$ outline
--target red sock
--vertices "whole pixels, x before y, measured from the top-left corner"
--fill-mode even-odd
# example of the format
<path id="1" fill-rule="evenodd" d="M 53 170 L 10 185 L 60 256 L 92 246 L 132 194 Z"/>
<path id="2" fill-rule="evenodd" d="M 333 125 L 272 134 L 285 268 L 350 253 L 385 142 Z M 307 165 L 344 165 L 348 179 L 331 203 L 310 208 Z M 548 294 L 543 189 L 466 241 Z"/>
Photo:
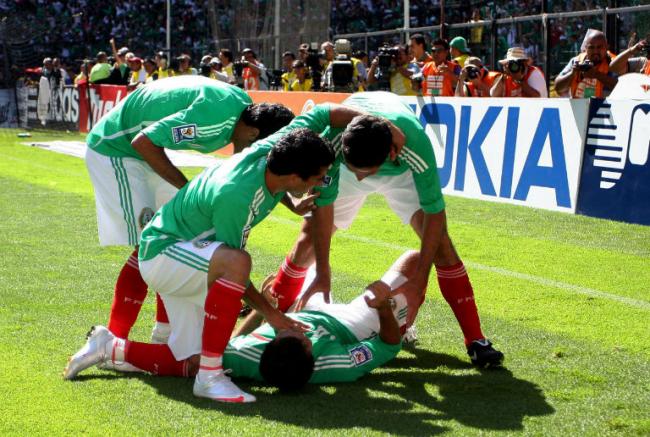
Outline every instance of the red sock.
<path id="1" fill-rule="evenodd" d="M 222 355 L 227 345 L 229 339 L 234 328 L 242 305 L 241 300 L 246 287 L 225 279 L 221 277 L 209 288 L 204 307 L 205 311 L 202 342 L 201 370 L 218 370 L 204 368 L 204 356 L 208 358 L 212 358 L 216 355 Z M 215 367 L 211 365 L 207 367 Z"/>
<path id="2" fill-rule="evenodd" d="M 142 278 L 140 274 L 136 249 L 130 256 L 119 274 L 115 287 L 114 297 L 109 318 L 108 328 L 113 334 L 119 338 L 128 338 L 130 330 L 136 321 L 143 302 L 147 294 L 147 285 Z"/>
<path id="3" fill-rule="evenodd" d="M 465 338 L 465 344 L 467 345 L 476 340 L 485 338 L 480 327 L 480 322 L 472 288 L 468 275 L 462 262 L 455 265 L 442 267 L 436 266 L 439 286 L 444 297 L 450 306 L 455 316 L 459 323 Z"/>
<path id="4" fill-rule="evenodd" d="M 143 370 L 159 376 L 179 376 L 186 377 L 191 376 L 188 371 L 189 361 L 187 360 L 177 361 L 174 357 L 168 345 L 164 344 L 152 344 L 128 341 L 125 346 L 125 361 Z"/>
<path id="5" fill-rule="evenodd" d="M 169 323 L 169 321 L 164 304 L 158 293 L 156 293 L 156 310 L 155 321 L 161 323 Z"/>
<path id="6" fill-rule="evenodd" d="M 286 312 L 296 299 L 302 288 L 308 268 L 299 266 L 291 262 L 288 256 L 282 264 L 274 281 L 272 286 L 273 294 L 278 300 L 278 309 L 283 312 Z"/>

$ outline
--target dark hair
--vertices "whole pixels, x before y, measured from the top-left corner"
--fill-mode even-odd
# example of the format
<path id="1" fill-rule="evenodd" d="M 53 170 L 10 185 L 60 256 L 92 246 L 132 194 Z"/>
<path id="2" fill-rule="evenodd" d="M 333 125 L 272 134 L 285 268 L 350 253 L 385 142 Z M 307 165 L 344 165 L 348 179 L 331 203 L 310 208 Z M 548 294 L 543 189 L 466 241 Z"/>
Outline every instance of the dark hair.
<path id="1" fill-rule="evenodd" d="M 392 141 L 392 135 L 388 124 L 384 119 L 369 115 L 356 116 L 349 124 L 342 135 L 342 142 L 343 146 L 342 150 L 345 161 L 356 167 L 363 168 L 378 166 L 382 164 L 388 157 Z"/>
<path id="2" fill-rule="evenodd" d="M 220 53 L 230 61 L 228 62 L 232 62 L 233 60 L 233 54 L 231 50 L 229 49 L 222 49 L 221 48 Z"/>
<path id="3" fill-rule="evenodd" d="M 323 167 L 328 167 L 334 162 L 335 156 L 334 152 L 329 142 L 314 132 L 306 128 L 300 128 L 292 131 L 281 137 L 268 154 L 267 159 L 267 165 L 269 170 L 276 175 L 287 175 L 296 174 L 304 181 L 319 174 Z"/>
<path id="4" fill-rule="evenodd" d="M 295 60 L 296 58 L 295 54 L 293 52 L 289 51 L 285 51 L 282 55 L 283 58 L 287 56 L 288 56 Z"/>
<path id="5" fill-rule="evenodd" d="M 445 39 L 440 39 L 440 38 L 433 41 L 432 46 L 437 46 L 435 45 L 443 46 L 447 52 L 448 52 L 450 47 L 449 44 Z"/>
<path id="6" fill-rule="evenodd" d="M 284 392 L 297 390 L 301 388 L 309 381 L 314 369 L 314 359 L 311 353 L 306 350 L 300 339 L 293 337 L 285 337 L 281 338 L 276 338 L 267 344 L 260 358 L 259 369 L 262 376 L 265 381 L 277 387 Z"/>
<path id="7" fill-rule="evenodd" d="M 256 54 L 253 50 L 249 48 L 246 48 L 241 51 L 242 55 L 247 54 L 245 53 L 249 53 L 253 56 L 252 57 L 256 59 L 257 58 Z"/>
<path id="8" fill-rule="evenodd" d="M 426 41 L 424 35 L 419 33 L 417 33 L 410 36 L 410 40 L 412 40 L 416 42 L 417 44 L 422 45 L 423 45 L 425 50 L 426 50 Z"/>
<path id="9" fill-rule="evenodd" d="M 283 127 L 289 124 L 294 117 L 294 115 L 289 108 L 281 104 L 261 103 L 249 105 L 242 113 L 240 119 L 248 126 L 257 128 L 260 132 L 256 140 L 265 138 L 274 133 Z"/>

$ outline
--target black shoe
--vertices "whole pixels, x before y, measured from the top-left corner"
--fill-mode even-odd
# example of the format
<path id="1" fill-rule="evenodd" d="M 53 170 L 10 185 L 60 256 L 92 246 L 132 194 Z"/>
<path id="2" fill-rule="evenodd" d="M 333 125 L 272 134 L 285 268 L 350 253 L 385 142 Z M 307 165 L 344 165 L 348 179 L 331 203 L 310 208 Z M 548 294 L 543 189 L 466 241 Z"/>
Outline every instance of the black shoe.
<path id="1" fill-rule="evenodd" d="M 491 343 L 488 339 L 474 340 L 468 347 L 467 352 L 471 359 L 472 364 L 482 368 L 498 367 L 502 365 L 504 358 L 504 354 L 501 352 L 493 348 Z"/>

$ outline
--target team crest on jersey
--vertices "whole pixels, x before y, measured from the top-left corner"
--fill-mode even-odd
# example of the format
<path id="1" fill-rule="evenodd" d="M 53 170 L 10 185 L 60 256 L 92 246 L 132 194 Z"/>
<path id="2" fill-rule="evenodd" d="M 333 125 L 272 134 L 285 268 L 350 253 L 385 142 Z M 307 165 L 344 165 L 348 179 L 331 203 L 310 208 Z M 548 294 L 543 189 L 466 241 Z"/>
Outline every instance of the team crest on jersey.
<path id="1" fill-rule="evenodd" d="M 371 350 L 367 346 L 363 345 L 354 348 L 349 351 L 354 361 L 355 366 L 359 366 L 371 360 L 372 360 L 373 356 Z"/>
<path id="2" fill-rule="evenodd" d="M 197 240 L 193 242 L 193 244 L 196 248 L 201 249 L 205 248 L 211 244 L 212 242 L 211 240 L 207 240 L 203 239 L 201 240 Z"/>
<path id="3" fill-rule="evenodd" d="M 142 230 L 148 223 L 153 218 L 154 212 L 151 208 L 147 207 L 146 207 L 144 208 L 143 208 L 139 216 L 139 223 Z"/>
<path id="4" fill-rule="evenodd" d="M 179 143 L 183 141 L 193 141 L 196 137 L 196 132 L 197 128 L 196 124 L 188 124 L 172 128 L 172 136 L 175 143 Z"/>
<path id="5" fill-rule="evenodd" d="M 321 187 L 329 187 L 332 181 L 332 177 L 328 175 L 325 175 L 322 180 Z"/>

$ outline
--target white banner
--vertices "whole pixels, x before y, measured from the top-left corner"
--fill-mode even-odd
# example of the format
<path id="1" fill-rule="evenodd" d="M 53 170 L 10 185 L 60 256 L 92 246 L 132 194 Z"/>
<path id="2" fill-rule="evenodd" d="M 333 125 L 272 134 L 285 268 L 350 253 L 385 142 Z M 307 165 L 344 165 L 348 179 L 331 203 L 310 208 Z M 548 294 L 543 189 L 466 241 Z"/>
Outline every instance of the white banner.
<path id="1" fill-rule="evenodd" d="M 589 100 L 583 99 L 445 98 L 402 97 L 419 118 L 432 142 L 436 156 L 443 193 L 466 197 L 510 203 L 558 211 L 575 213 L 582 157 L 588 114 Z"/>

